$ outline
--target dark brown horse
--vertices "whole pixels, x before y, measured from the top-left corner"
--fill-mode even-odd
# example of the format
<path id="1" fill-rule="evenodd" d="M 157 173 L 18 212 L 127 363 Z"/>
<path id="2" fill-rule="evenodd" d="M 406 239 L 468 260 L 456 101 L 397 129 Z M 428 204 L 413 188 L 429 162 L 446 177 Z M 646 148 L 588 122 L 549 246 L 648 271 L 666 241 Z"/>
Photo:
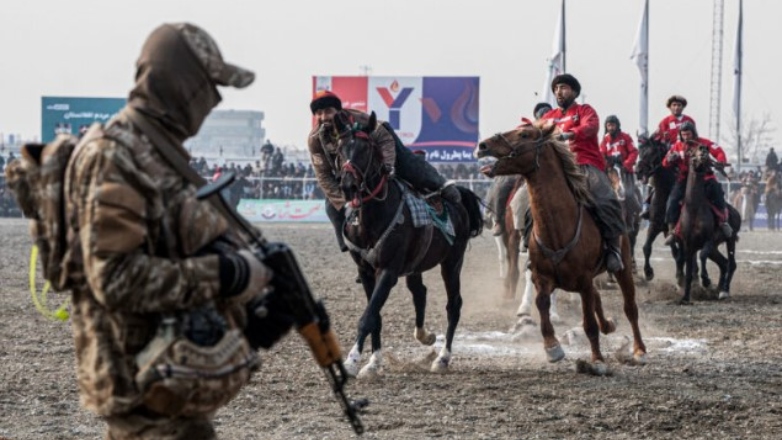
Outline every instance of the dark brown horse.
<path id="1" fill-rule="evenodd" d="M 731 237 L 726 238 L 717 224 L 711 205 L 706 197 L 705 175 L 711 172 L 714 167 L 725 165 L 714 162 L 710 157 L 708 147 L 699 147 L 687 158 L 681 159 L 690 161 L 687 183 L 679 224 L 680 232 L 676 237 L 682 248 L 682 257 L 685 263 L 685 275 L 682 297 L 679 304 L 691 304 L 691 286 L 696 267 L 696 254 L 700 249 L 701 277 L 703 287 L 710 287 L 711 282 L 707 273 L 706 262 L 707 257 L 716 263 L 720 271 L 718 287 L 720 291 L 719 299 L 729 299 L 730 284 L 736 268 L 735 255 L 735 248 L 741 223 L 741 219 L 737 211 L 728 204 L 729 222 L 734 231 Z M 723 240 L 726 244 L 728 257 L 723 256 L 717 247 Z"/>
<path id="2" fill-rule="evenodd" d="M 771 170 L 766 181 L 764 196 L 765 194 L 765 203 L 767 214 L 767 223 L 769 230 L 779 230 L 780 226 L 780 211 L 782 211 L 782 182 L 780 182 L 779 171 Z"/>
<path id="3" fill-rule="evenodd" d="M 637 174 L 643 183 L 651 181 L 654 192 L 650 203 L 649 220 L 645 242 L 643 246 L 644 262 L 644 273 L 646 281 L 651 281 L 655 274 L 650 262 L 653 243 L 660 233 L 668 234 L 668 226 L 665 220 L 666 204 L 671 191 L 675 183 L 675 173 L 670 169 L 662 166 L 662 162 L 667 152 L 667 148 L 665 144 L 650 138 L 639 138 L 639 158 L 636 166 Z M 676 262 L 676 277 L 680 285 L 684 278 L 683 268 L 685 262 L 680 258 L 677 246 L 671 244 L 671 254 Z"/>
<path id="4" fill-rule="evenodd" d="M 414 208 L 405 200 L 412 194 L 406 186 L 387 174 L 380 148 L 369 135 L 376 129 L 377 121 L 373 112 L 366 127 L 346 125 L 345 121 L 335 119 L 335 126 L 340 134 L 338 153 L 341 187 L 349 206 L 344 229 L 344 235 L 352 257 L 358 266 L 360 278 L 368 301 L 367 306 L 359 322 L 356 341 L 345 362 L 346 369 L 350 375 L 374 375 L 382 366 L 381 337 L 382 321 L 380 312 L 399 277 L 404 275 L 408 289 L 412 293 L 415 312 L 415 338 L 423 344 L 433 345 L 436 337 L 424 328 L 427 289 L 422 280 L 422 273 L 439 265 L 448 299 L 446 306 L 448 325 L 445 335 L 445 344 L 430 368 L 436 372 L 446 371 L 450 361 L 452 344 L 462 305 L 460 274 L 468 240 L 480 234 L 483 226 L 479 197 L 466 188 L 459 187 L 462 203 L 456 205 L 442 198 L 443 212 L 432 216 L 426 204 L 412 201 Z M 358 372 L 365 339 L 371 334 L 372 355 L 368 364 Z M 417 227 L 413 222 L 421 218 L 424 225 Z"/>
<path id="5" fill-rule="evenodd" d="M 599 293 L 593 283 L 594 277 L 605 271 L 602 239 L 599 229 L 587 209 L 591 199 L 587 189 L 586 180 L 566 144 L 554 139 L 555 126 L 550 122 L 539 122 L 526 124 L 505 133 L 498 134 L 480 142 L 476 150 L 476 157 L 492 156 L 497 158 L 493 170 L 496 175 L 523 174 L 527 182 L 534 225 L 529 250 L 533 281 L 537 291 L 536 303 L 541 317 L 541 330 L 548 359 L 552 362 L 560 361 L 565 355 L 555 334 L 549 313 L 551 292 L 556 288 L 581 293 L 583 326 L 591 346 L 593 366 L 597 372 L 605 372 L 604 359 L 599 346 L 599 333 L 608 334 L 615 330 L 614 321 L 605 318 Z M 633 358 L 637 363 L 645 362 L 646 349 L 639 328 L 628 236 L 622 236 L 622 256 L 624 269 L 616 274 L 624 299 L 624 310 L 632 328 L 634 345 Z"/>

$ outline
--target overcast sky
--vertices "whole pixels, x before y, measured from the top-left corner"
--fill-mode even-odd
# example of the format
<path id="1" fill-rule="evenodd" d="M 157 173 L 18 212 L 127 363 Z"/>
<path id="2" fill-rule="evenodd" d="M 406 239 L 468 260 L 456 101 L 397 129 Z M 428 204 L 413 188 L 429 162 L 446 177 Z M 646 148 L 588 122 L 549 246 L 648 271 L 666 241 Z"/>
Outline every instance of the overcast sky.
<path id="1" fill-rule="evenodd" d="M 125 97 L 133 82 L 134 64 L 146 35 L 162 22 L 190 21 L 210 31 L 228 61 L 257 71 L 257 83 L 242 91 L 224 90 L 221 109 L 264 110 L 267 137 L 276 143 L 304 146 L 310 123 L 311 75 L 359 75 L 363 66 L 371 66 L 371 74 L 382 76 L 480 76 L 480 128 L 482 137 L 512 128 L 523 114 L 529 117 L 544 82 L 560 1 L 391 0 L 381 1 L 343 0 L 318 1 L 308 0 L 263 1 L 217 0 L 135 0 L 128 3 L 100 0 L 13 0 L 4 2 L 0 25 L 0 132 L 40 135 L 40 96 Z M 617 113 L 626 132 L 634 133 L 638 126 L 638 71 L 630 56 L 641 12 L 642 0 L 569 0 L 567 12 L 567 70 L 580 80 L 585 98 L 602 117 Z M 671 93 L 682 94 L 690 101 L 685 111 L 696 119 L 702 135 L 708 135 L 712 40 L 712 0 L 650 0 L 650 127 L 667 114 L 664 102 Z M 744 7 L 744 107 L 746 120 L 770 114 L 776 140 L 782 139 L 779 129 L 782 113 L 773 106 L 781 101 L 779 44 L 782 40 L 782 0 L 746 0 Z M 733 94 L 733 52 L 739 0 L 725 0 L 722 94 L 722 134 L 727 130 Z"/>

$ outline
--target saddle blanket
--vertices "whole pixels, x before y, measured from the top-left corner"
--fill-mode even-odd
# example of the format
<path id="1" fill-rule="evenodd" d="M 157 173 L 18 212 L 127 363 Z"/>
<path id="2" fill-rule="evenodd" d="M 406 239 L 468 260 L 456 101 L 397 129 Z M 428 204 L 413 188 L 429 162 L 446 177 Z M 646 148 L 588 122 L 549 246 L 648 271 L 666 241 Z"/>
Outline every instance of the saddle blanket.
<path id="1" fill-rule="evenodd" d="M 404 190 L 404 200 L 410 210 L 414 227 L 421 227 L 432 224 L 436 226 L 445 234 L 450 237 L 455 237 L 455 233 L 453 225 L 447 209 L 443 209 L 443 213 L 438 215 L 432 207 L 422 199 L 415 196 L 411 191 Z"/>

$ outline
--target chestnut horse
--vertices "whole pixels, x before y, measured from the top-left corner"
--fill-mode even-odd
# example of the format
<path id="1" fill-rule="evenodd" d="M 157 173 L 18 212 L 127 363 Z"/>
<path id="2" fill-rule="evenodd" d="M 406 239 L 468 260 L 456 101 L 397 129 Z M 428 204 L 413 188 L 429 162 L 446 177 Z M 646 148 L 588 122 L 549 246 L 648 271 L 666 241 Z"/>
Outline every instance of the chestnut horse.
<path id="1" fill-rule="evenodd" d="M 538 121 L 492 137 L 480 142 L 476 150 L 476 157 L 494 156 L 498 159 L 492 167 L 495 175 L 522 174 L 527 182 L 534 225 L 528 251 L 531 262 L 532 279 L 537 291 L 536 304 L 540 314 L 544 348 L 550 362 L 556 362 L 564 358 L 565 354 L 555 334 L 549 313 L 551 292 L 556 288 L 581 293 L 583 328 L 590 342 L 593 367 L 599 373 L 605 372 L 604 358 L 600 350 L 599 333 L 608 334 L 615 330 L 615 323 L 604 316 L 600 295 L 593 283 L 595 277 L 605 271 L 604 246 L 599 229 L 587 209 L 592 197 L 588 192 L 586 178 L 566 144 L 556 140 L 554 136 L 555 126 L 549 121 Z M 638 364 L 646 361 L 646 350 L 638 324 L 638 308 L 636 304 L 628 236 L 621 237 L 623 270 L 615 274 L 623 296 L 625 313 L 631 325 L 633 336 L 633 358 Z"/>
<path id="2" fill-rule="evenodd" d="M 335 119 L 335 126 L 339 134 L 337 159 L 340 171 L 340 185 L 349 206 L 344 229 L 344 236 L 352 257 L 358 266 L 360 277 L 368 302 L 359 322 L 356 340 L 345 362 L 346 371 L 353 376 L 375 375 L 382 367 L 381 337 L 382 321 L 380 312 L 400 276 L 405 276 L 407 286 L 412 294 L 415 311 L 415 338 L 422 344 L 433 345 L 437 337 L 424 328 L 427 289 L 422 280 L 422 273 L 439 265 L 447 296 L 447 327 L 444 346 L 430 367 L 433 372 L 443 372 L 447 370 L 451 357 L 452 344 L 462 305 L 460 275 L 468 240 L 480 234 L 483 227 L 480 198 L 467 188 L 458 187 L 462 201 L 458 205 L 441 198 L 444 212 L 432 219 L 426 205 L 413 205 L 423 209 L 415 213 L 430 219 L 429 223 L 416 228 L 410 206 L 406 201 L 411 191 L 386 172 L 380 147 L 369 134 L 376 130 L 377 120 L 373 111 L 366 127 L 347 125 L 346 121 Z M 371 334 L 372 352 L 369 363 L 359 371 L 359 365 L 365 340 Z"/>

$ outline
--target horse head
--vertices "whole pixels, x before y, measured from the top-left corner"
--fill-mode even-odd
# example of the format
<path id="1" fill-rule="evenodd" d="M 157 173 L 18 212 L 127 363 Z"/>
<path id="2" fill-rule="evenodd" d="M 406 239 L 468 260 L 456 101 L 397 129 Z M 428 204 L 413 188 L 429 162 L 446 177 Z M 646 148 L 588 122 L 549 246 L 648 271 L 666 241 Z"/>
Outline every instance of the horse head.
<path id="1" fill-rule="evenodd" d="M 661 166 L 667 150 L 666 144 L 658 140 L 653 134 L 651 137 L 643 136 L 639 136 L 638 141 L 639 150 L 638 161 L 636 167 L 637 176 L 645 183 Z"/>
<path id="2" fill-rule="evenodd" d="M 492 157 L 498 159 L 488 166 L 492 168 L 483 172 L 498 175 L 520 174 L 527 175 L 538 169 L 541 150 L 548 142 L 556 142 L 553 135 L 556 126 L 550 121 L 538 121 L 534 123 L 526 122 L 512 130 L 503 133 L 499 133 L 478 143 L 474 154 L 477 158 Z"/>
<path id="3" fill-rule="evenodd" d="M 385 186 L 388 175 L 383 166 L 383 157 L 380 147 L 371 135 L 377 127 L 376 114 L 372 112 L 367 123 L 363 124 L 354 120 L 352 116 L 340 114 L 334 121 L 338 136 L 337 149 L 340 163 L 342 164 L 339 173 L 340 185 L 346 199 L 351 201 L 351 206 L 358 207 L 363 203 L 373 199 Z"/>

